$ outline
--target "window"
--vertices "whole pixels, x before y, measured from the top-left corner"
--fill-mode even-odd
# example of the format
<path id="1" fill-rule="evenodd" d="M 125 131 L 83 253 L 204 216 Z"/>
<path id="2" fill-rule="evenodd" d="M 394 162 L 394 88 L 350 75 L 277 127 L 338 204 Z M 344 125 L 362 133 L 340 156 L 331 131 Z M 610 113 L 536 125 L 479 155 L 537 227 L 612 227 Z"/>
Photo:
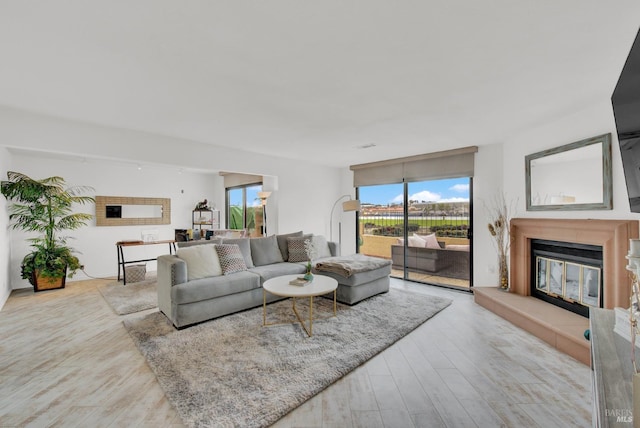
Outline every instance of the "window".
<path id="1" fill-rule="evenodd" d="M 470 232 L 471 224 L 471 177 L 454 178 L 357 187 L 357 193 L 361 203 L 361 210 L 358 216 L 358 232 L 359 252 L 366 255 L 392 259 L 392 276 L 414 281 L 467 289 L 471 286 Z"/>
<path id="2" fill-rule="evenodd" d="M 250 236 L 257 236 L 262 234 L 262 207 L 259 199 L 257 195 L 262 189 L 262 183 L 250 184 L 238 186 L 226 189 L 226 220 L 227 228 L 240 230 L 246 228 Z"/>

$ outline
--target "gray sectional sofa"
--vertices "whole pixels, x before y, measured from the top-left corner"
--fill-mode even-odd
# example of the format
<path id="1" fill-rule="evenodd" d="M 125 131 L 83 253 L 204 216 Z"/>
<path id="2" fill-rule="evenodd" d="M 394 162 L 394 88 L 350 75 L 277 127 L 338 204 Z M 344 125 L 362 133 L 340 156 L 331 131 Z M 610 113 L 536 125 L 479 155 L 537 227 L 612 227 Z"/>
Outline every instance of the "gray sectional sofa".
<path id="1" fill-rule="evenodd" d="M 204 321 L 262 305 L 263 301 L 262 283 L 271 278 L 289 274 L 304 274 L 306 270 L 306 261 L 300 261 L 299 254 L 289 254 L 290 245 L 295 241 L 311 238 L 321 249 L 314 259 L 314 263 L 321 261 L 331 261 L 336 256 L 336 243 L 328 242 L 320 236 L 303 235 L 301 231 L 294 233 L 261 238 L 222 239 L 181 242 L 176 255 L 161 255 L 157 260 L 158 307 L 171 321 L 175 327 L 181 328 Z M 339 283 L 337 294 L 338 301 L 349 304 L 353 304 L 373 295 L 389 290 L 390 260 L 387 266 L 366 271 L 361 271 L 347 277 L 335 273 L 315 272 L 334 277 Z M 272 302 L 283 298 L 267 293 L 267 302 Z M 215 250 L 217 257 L 211 256 Z"/>

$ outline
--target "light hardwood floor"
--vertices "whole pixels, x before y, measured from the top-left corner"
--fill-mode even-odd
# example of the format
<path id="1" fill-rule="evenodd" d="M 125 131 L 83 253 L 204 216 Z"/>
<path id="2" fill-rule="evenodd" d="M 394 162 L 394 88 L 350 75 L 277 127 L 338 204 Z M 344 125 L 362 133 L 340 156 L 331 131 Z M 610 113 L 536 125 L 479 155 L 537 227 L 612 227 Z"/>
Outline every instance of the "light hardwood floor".
<path id="1" fill-rule="evenodd" d="M 451 298 L 453 304 L 407 336 L 276 423 L 278 428 L 299 427 L 587 427 L 591 425 L 591 392 L 589 368 L 474 303 L 471 294 L 392 279 L 392 287 Z M 31 291 L 14 292 L 0 313 L 0 426 L 128 427 L 137 426 L 181 426 L 180 420 L 167 400 L 145 361 L 122 326 L 123 316 L 115 315 L 97 290 L 96 286 L 109 281 L 92 280 L 68 283 L 66 289 L 35 294 Z"/>

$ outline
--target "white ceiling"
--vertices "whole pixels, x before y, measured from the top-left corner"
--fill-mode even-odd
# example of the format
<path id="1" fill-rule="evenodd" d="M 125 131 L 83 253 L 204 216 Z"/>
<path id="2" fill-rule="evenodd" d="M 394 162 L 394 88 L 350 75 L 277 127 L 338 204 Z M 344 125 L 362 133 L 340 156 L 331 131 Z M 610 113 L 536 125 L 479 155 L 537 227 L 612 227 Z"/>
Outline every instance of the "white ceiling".
<path id="1" fill-rule="evenodd" d="M 0 105 L 99 124 L 151 132 L 286 157 L 311 159 L 324 165 L 340 166 L 474 145 L 502 143 L 529 128 L 583 108 L 588 103 L 609 98 L 640 24 L 639 0 L 540 0 L 388 1 L 372 0 L 286 1 L 152 0 L 52 1 L 0 0 Z M 357 146 L 376 145 L 363 151 Z"/>

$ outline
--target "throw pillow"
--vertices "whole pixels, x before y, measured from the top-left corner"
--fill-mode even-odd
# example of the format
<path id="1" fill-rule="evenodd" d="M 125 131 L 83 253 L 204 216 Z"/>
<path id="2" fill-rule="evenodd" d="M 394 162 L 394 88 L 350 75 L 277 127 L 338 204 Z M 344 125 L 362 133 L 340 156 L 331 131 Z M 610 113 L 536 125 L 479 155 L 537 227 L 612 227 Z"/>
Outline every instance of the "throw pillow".
<path id="1" fill-rule="evenodd" d="M 251 253 L 249 238 L 236 238 L 232 239 L 224 238 L 222 241 L 223 244 L 237 244 L 239 247 L 244 259 L 247 268 L 253 268 L 254 264 Z"/>
<path id="2" fill-rule="evenodd" d="M 422 237 L 426 242 L 425 248 L 426 246 L 426 248 L 441 249 L 441 248 L 437 240 L 435 233 L 428 235 Z"/>
<path id="3" fill-rule="evenodd" d="M 218 256 L 213 244 L 199 245 L 181 248 L 177 248 L 176 256 L 185 261 L 187 265 L 187 274 L 188 280 L 198 279 L 202 278 L 222 275 L 222 270 Z"/>
<path id="4" fill-rule="evenodd" d="M 303 231 L 289 233 L 288 234 L 276 235 L 277 240 L 278 244 L 282 257 L 283 261 L 288 261 L 289 256 L 288 249 L 288 245 L 287 238 L 292 237 L 299 237 L 303 236 Z"/>
<path id="5" fill-rule="evenodd" d="M 312 240 L 316 254 L 314 255 L 316 259 L 330 257 L 332 256 L 329 246 L 325 237 L 320 235 L 313 235 Z"/>
<path id="6" fill-rule="evenodd" d="M 260 266 L 267 265 L 284 261 L 275 235 L 269 237 L 259 238 L 250 238 L 250 246 L 253 262 L 255 266 Z"/>
<path id="7" fill-rule="evenodd" d="M 216 244 L 215 248 L 220 261 L 223 275 L 228 275 L 235 272 L 246 271 L 247 269 L 244 258 L 239 245 L 235 244 Z"/>
<path id="8" fill-rule="evenodd" d="M 408 246 L 410 247 L 414 247 L 425 248 L 427 243 L 427 241 L 421 237 L 415 234 L 412 234 L 414 235 L 408 237 Z"/>
<path id="9" fill-rule="evenodd" d="M 306 250 L 305 245 L 305 241 L 311 240 L 313 236 L 312 234 L 308 234 L 301 237 L 291 237 L 287 238 L 289 255 L 288 262 L 304 262 L 310 260 Z"/>

